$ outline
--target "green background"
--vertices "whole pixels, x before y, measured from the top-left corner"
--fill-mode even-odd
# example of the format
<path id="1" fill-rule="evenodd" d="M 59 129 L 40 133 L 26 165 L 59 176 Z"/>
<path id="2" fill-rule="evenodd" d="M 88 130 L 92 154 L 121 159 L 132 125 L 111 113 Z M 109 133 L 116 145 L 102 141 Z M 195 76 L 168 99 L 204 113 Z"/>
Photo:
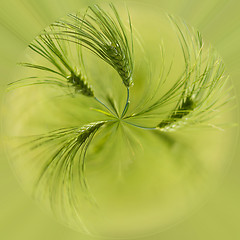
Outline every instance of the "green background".
<path id="1" fill-rule="evenodd" d="M 3 91 L 16 64 L 19 60 L 28 43 L 45 27 L 58 18 L 68 13 L 85 6 L 94 1 L 60 0 L 0 0 L 0 69 L 1 73 L 0 86 L 1 86 L 0 95 L 2 102 Z M 226 67 L 231 76 L 236 89 L 237 96 L 240 97 L 240 86 L 239 82 L 240 72 L 240 2 L 237 0 L 205 0 L 201 1 L 193 0 L 175 0 L 161 1 L 154 0 L 144 1 L 135 1 L 144 4 L 150 4 L 157 5 L 162 9 L 168 12 L 179 16 L 186 20 L 189 24 L 200 30 L 205 38 L 215 46 L 225 61 Z M 226 169 L 226 173 L 217 190 L 211 195 L 206 203 L 181 222 L 156 236 L 147 238 L 152 239 L 174 240 L 179 239 L 189 240 L 216 239 L 223 240 L 227 239 L 234 240 L 240 239 L 240 201 L 239 178 L 240 164 L 238 160 L 240 155 L 239 142 L 235 146 L 236 151 L 232 153 L 233 156 L 231 165 Z M 86 236 L 83 236 L 57 223 L 51 216 L 47 216 L 23 191 L 17 182 L 13 173 L 10 168 L 1 148 L 0 175 L 0 239 L 8 240 L 23 239 L 30 240 L 34 239 L 59 240 L 65 239 L 69 240 L 82 239 L 87 240 Z"/>

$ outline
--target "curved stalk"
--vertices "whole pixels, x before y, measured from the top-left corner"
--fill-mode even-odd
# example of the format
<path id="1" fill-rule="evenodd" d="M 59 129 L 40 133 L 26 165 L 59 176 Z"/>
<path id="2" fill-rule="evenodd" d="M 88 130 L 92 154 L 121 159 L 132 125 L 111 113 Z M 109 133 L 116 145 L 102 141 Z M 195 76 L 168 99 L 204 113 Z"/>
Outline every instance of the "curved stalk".
<path id="1" fill-rule="evenodd" d="M 121 115 L 121 119 L 125 116 L 128 110 L 129 104 L 130 104 L 129 97 L 130 99 L 130 95 L 129 86 L 127 89 L 127 98 L 125 106 L 123 111 Z"/>
<path id="2" fill-rule="evenodd" d="M 140 128 L 146 130 L 155 130 L 158 128 L 154 127 L 145 127 L 141 126 L 128 122 L 125 121 L 126 123 L 135 127 Z"/>
<path id="3" fill-rule="evenodd" d="M 111 114 L 117 118 L 119 117 L 105 105 L 107 104 L 105 104 L 97 98 L 95 97 L 94 97 L 96 101 L 106 108 Z"/>

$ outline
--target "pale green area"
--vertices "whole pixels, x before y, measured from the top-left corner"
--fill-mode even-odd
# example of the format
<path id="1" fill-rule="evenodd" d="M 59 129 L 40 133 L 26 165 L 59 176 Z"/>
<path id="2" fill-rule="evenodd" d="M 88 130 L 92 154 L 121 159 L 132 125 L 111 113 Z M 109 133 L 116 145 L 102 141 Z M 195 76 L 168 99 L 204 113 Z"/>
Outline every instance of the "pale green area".
<path id="1" fill-rule="evenodd" d="M 238 239 L 240 236 L 238 227 L 239 223 L 240 210 L 239 206 L 240 196 L 238 188 L 240 166 L 238 161 L 239 153 L 233 153 L 234 160 L 227 174 L 217 192 L 212 196 L 210 201 L 181 223 L 163 232 L 158 236 L 146 239 L 163 239 L 169 240 L 182 239 L 186 240 L 191 239 Z M 9 74 L 25 48 L 27 43 L 44 27 L 57 18 L 82 6 L 78 1 L 31 1 L 1 1 L 1 45 L 0 49 L 1 57 L 1 86 L 5 86 L 6 82 L 9 81 Z M 238 78 L 240 74 L 238 69 L 240 52 L 239 42 L 240 38 L 238 10 L 240 6 L 237 1 L 156 1 L 161 8 L 185 18 L 188 23 L 196 27 L 203 33 L 204 37 L 212 43 L 218 50 L 224 59 L 229 72 L 240 95 L 240 88 L 238 84 Z M 1 159 L 1 202 L 0 226 L 1 238 L 6 240 L 25 239 L 87 239 L 87 236 L 82 236 L 56 223 L 55 220 L 45 215 L 32 201 L 27 198 L 25 194 L 19 187 L 11 171 L 5 158 Z"/>

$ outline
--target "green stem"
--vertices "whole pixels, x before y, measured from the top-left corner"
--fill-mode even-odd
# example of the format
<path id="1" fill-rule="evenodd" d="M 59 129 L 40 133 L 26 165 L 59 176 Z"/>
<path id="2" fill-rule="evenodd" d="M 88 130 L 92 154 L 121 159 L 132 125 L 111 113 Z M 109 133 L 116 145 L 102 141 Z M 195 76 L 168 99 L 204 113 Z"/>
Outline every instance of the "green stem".
<path id="1" fill-rule="evenodd" d="M 128 124 L 136 127 L 139 128 L 146 130 L 156 130 L 156 127 L 145 127 L 134 124 L 126 121 L 123 122 L 126 122 Z"/>
<path id="2" fill-rule="evenodd" d="M 112 116 L 116 116 L 114 117 L 118 118 L 115 113 L 108 108 L 104 103 L 97 98 L 95 96 L 95 100 L 103 106 L 112 114 L 114 115 Z"/>
<path id="3" fill-rule="evenodd" d="M 127 98 L 125 106 L 121 116 L 122 119 L 126 114 L 127 113 L 130 102 L 129 100 L 130 96 L 129 86 L 127 89 Z"/>

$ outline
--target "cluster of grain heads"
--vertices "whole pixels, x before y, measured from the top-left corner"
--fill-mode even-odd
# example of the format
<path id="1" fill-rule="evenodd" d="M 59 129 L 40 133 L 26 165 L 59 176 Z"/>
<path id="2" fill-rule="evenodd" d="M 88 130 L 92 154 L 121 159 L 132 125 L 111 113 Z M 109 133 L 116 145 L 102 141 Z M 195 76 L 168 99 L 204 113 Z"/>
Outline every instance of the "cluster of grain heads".
<path id="1" fill-rule="evenodd" d="M 154 78 L 148 81 L 142 76 L 149 90 L 154 96 L 141 95 L 143 105 L 139 103 L 139 108 L 131 109 L 132 114 L 127 115 L 130 104 L 130 88 L 133 84 L 133 38 L 128 38 L 128 32 L 132 36 L 132 28 L 130 16 L 128 19 L 129 23 L 128 30 L 124 25 L 114 5 L 110 4 L 111 14 L 97 5 L 88 8 L 84 15 L 75 14 L 69 14 L 67 18 L 57 21 L 39 35 L 29 46 L 32 52 L 37 56 L 35 59 L 37 63 L 21 63 L 24 67 L 39 71 L 50 76 L 37 75 L 28 77 L 10 84 L 10 89 L 20 87 L 42 84 L 50 84 L 65 88 L 72 88 L 76 94 L 80 94 L 95 100 L 103 106 L 107 112 L 100 109 L 90 109 L 105 114 L 109 120 L 95 122 L 79 127 L 73 127 L 56 130 L 43 135 L 34 136 L 26 145 L 29 151 L 41 151 L 42 145 L 45 149 L 37 157 L 42 159 L 38 167 L 34 187 L 37 198 L 47 195 L 53 210 L 57 207 L 57 203 L 61 203 L 63 208 L 70 205 L 76 214 L 80 213 L 79 205 L 78 192 L 84 192 L 88 198 L 91 196 L 85 175 L 85 160 L 88 148 L 97 132 L 104 126 L 116 124 L 117 128 L 122 124 L 127 124 L 158 134 L 164 140 L 172 141 L 167 134 L 163 136 L 163 132 L 175 131 L 186 126 L 204 123 L 214 115 L 220 107 L 229 101 L 227 83 L 227 77 L 224 77 L 224 65 L 220 57 L 210 48 L 203 49 L 204 44 L 201 35 L 170 16 L 170 20 L 174 26 L 178 37 L 185 65 L 182 73 L 167 90 L 161 87 L 166 83 L 171 84 L 169 77 L 172 66 L 166 71 L 164 64 L 161 69 L 165 74 L 161 73 L 157 87 L 154 92 L 149 88 L 154 88 Z M 109 64 L 120 76 L 123 87 L 128 92 L 125 106 L 122 111 L 120 106 L 116 106 L 114 98 L 109 96 L 104 91 L 106 104 L 98 99 L 89 83 L 94 79 L 89 79 L 84 67 L 82 49 L 88 50 L 104 61 L 105 65 Z M 153 127 L 140 126 L 131 119 L 137 118 L 152 120 L 155 116 Z M 99 120 L 90 120 L 85 117 L 86 123 Z M 107 141 L 103 141 L 104 147 Z M 147 63 L 144 67 L 148 68 Z M 143 125 L 147 122 L 142 121 Z"/>
<path id="2" fill-rule="evenodd" d="M 51 75 L 46 77 L 32 77 L 22 79 L 10 84 L 10 89 L 37 84 L 51 84 L 63 87 L 67 87 L 71 86 L 75 90 L 75 94 L 81 94 L 88 97 L 94 97 L 94 93 L 92 88 L 88 83 L 88 79 L 83 72 L 85 72 L 82 53 L 80 48 L 85 47 L 102 59 L 116 70 L 127 88 L 132 85 L 133 65 L 133 44 L 127 36 L 126 30 L 116 9 L 113 4 L 109 4 L 113 14 L 109 14 L 97 5 L 87 8 L 92 12 L 84 14 L 81 18 L 76 15 L 70 14 L 67 19 L 56 22 L 43 32 L 28 46 L 33 52 L 48 62 L 48 64 L 21 63 L 22 66 L 43 71 L 46 73 L 51 73 Z M 75 45 L 77 51 L 79 51 L 78 56 L 78 61 L 71 59 L 73 49 L 68 44 Z M 129 30 L 132 31 L 131 21 L 129 16 Z"/>

